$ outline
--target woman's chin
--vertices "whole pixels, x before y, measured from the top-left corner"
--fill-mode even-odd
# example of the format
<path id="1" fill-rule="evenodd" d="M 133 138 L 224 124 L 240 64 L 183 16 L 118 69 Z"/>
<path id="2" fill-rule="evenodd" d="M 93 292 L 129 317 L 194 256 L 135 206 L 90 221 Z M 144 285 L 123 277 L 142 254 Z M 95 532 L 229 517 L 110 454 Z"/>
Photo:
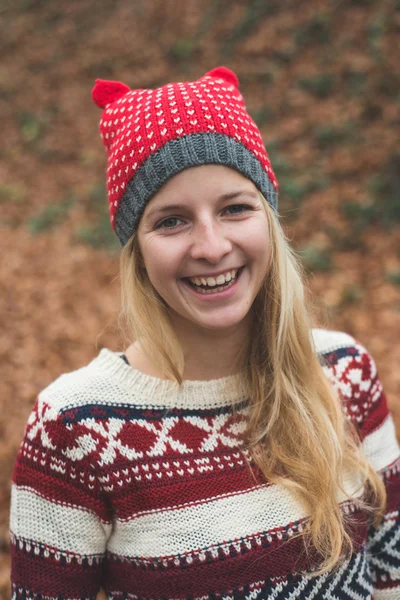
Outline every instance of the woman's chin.
<path id="1" fill-rule="evenodd" d="M 229 309 L 225 309 L 214 313 L 216 314 L 200 315 L 192 314 L 188 319 L 187 315 L 186 318 L 199 328 L 210 331 L 224 331 L 238 327 L 245 321 L 249 311 L 229 311 Z"/>

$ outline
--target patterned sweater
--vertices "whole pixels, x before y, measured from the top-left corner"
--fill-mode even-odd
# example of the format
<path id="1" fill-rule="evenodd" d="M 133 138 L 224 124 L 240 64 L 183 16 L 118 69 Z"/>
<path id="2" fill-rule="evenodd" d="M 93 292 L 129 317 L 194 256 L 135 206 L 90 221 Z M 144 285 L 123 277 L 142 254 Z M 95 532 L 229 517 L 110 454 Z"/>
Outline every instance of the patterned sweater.
<path id="1" fill-rule="evenodd" d="M 339 569 L 315 578 L 309 576 L 301 538 L 292 536 L 303 527 L 308 515 L 301 504 L 283 486 L 253 479 L 246 463 L 249 457 L 240 439 L 246 423 L 246 397 L 238 375 L 210 381 L 187 381 L 180 388 L 171 383 L 141 373 L 122 361 L 122 354 L 103 349 L 91 363 L 76 371 L 61 376 L 39 394 L 25 431 L 14 469 L 11 514 L 12 584 L 13 600 L 94 599 L 101 586 L 112 600 L 245 600 L 329 599 L 334 600 L 400 600 L 400 453 L 393 424 L 373 360 L 366 350 L 347 334 L 314 329 L 315 346 L 327 376 L 341 396 L 346 417 L 355 423 L 362 439 L 362 451 L 387 484 L 388 502 L 385 519 L 375 531 L 363 512 L 342 493 L 339 499 L 344 511 L 354 517 L 354 553 Z M 355 489 L 354 482 L 349 481 L 347 491 Z"/>

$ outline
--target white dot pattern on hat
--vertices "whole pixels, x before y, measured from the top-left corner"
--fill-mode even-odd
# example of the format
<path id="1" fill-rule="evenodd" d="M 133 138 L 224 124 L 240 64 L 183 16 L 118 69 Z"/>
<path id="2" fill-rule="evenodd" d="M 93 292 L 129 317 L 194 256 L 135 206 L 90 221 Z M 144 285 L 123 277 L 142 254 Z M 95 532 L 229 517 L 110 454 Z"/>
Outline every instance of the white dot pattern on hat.
<path id="1" fill-rule="evenodd" d="M 242 144 L 259 162 L 276 191 L 278 185 L 259 130 L 247 112 L 242 95 L 237 87 L 225 79 L 208 75 L 194 82 L 187 83 L 181 82 L 168 84 L 155 90 L 149 89 L 132 90 L 106 107 L 100 125 L 101 136 L 108 152 L 107 184 L 108 192 L 110 217 L 112 224 L 121 199 L 124 195 L 128 185 L 151 154 L 156 153 L 168 143 L 181 137 L 199 133 L 222 134 Z"/>

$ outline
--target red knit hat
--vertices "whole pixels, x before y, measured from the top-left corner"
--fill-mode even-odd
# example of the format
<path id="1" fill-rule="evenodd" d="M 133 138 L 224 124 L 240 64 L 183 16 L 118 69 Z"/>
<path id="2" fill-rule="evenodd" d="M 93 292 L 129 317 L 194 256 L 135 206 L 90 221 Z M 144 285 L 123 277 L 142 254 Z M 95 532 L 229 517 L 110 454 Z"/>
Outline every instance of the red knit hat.
<path id="1" fill-rule="evenodd" d="M 123 246 L 136 229 L 145 207 L 151 198 L 164 183 L 185 168 L 206 164 L 221 164 L 237 170 L 254 183 L 276 211 L 278 185 L 259 130 L 247 112 L 239 87 L 238 77 L 224 66 L 213 69 L 195 82 L 171 83 L 157 89 L 142 89 L 130 90 L 125 84 L 114 81 L 97 80 L 92 92 L 92 98 L 99 107 L 104 109 L 100 124 L 100 132 L 108 154 L 107 183 L 111 224 Z"/>

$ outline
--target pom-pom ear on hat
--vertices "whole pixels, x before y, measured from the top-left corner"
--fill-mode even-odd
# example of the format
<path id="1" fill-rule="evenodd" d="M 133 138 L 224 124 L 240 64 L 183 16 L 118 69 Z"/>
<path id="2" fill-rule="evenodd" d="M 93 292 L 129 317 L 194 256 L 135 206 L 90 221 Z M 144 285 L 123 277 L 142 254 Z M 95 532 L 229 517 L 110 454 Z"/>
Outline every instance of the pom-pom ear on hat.
<path id="1" fill-rule="evenodd" d="M 206 73 L 206 76 L 210 76 L 210 77 L 223 79 L 227 83 L 232 85 L 239 89 L 239 82 L 238 78 L 234 72 L 224 66 L 219 66 Z"/>
<path id="2" fill-rule="evenodd" d="M 95 104 L 101 108 L 104 108 L 108 105 L 114 102 L 125 95 L 130 89 L 127 85 L 121 82 L 116 81 L 112 81 L 97 79 L 95 84 L 92 90 L 92 98 Z"/>

